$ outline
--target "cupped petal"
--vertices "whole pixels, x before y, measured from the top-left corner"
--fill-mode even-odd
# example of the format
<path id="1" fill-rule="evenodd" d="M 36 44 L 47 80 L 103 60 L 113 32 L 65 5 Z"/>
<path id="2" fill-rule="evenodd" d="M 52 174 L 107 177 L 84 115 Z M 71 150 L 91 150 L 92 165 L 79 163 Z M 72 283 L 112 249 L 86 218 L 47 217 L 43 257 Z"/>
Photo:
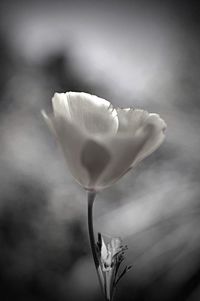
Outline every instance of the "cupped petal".
<path id="1" fill-rule="evenodd" d="M 139 124 L 131 130 L 123 131 L 119 131 L 116 135 L 104 140 L 105 146 L 109 151 L 111 155 L 111 160 L 104 172 L 100 178 L 97 184 L 100 190 L 101 189 L 109 186 L 121 177 L 137 163 L 149 155 L 158 148 L 164 139 L 164 132 L 166 125 L 164 121 L 156 114 L 152 114 L 144 113 L 147 117 L 142 120 L 142 113 L 140 110 L 139 114 L 140 116 L 139 120 Z"/>
<path id="2" fill-rule="evenodd" d="M 104 142 L 106 147 L 111 154 L 111 160 L 108 165 L 104 172 L 101 176 L 96 184 L 98 190 L 104 189 L 112 184 L 129 170 L 133 162 L 136 158 L 140 150 L 143 146 L 147 137 L 141 137 L 140 135 L 133 137 L 121 134 L 117 135 L 109 138 L 109 140 Z"/>
<path id="3" fill-rule="evenodd" d="M 81 156 L 81 161 L 82 165 L 87 171 L 89 177 L 89 181 L 85 187 L 87 189 L 96 190 L 96 183 L 101 175 L 107 167 L 111 159 L 111 157 L 109 151 L 101 144 L 94 140 L 88 139 L 87 139 L 82 149 Z"/>
<path id="4" fill-rule="evenodd" d="M 145 143 L 142 150 L 138 156 L 136 161 L 133 161 L 133 165 L 140 161 L 149 155 L 159 147 L 163 141 L 165 136 L 164 132 L 166 128 L 166 123 L 162 120 L 158 114 L 152 113 L 148 113 L 147 111 L 139 109 L 133 109 L 129 108 L 123 109 L 118 108 L 117 110 L 119 122 L 118 133 L 122 133 L 134 135 L 142 130 L 151 132 L 151 133 Z"/>
<path id="5" fill-rule="evenodd" d="M 111 103 L 106 100 L 90 94 L 81 92 L 68 92 L 66 93 L 55 93 L 55 94 L 52 100 L 54 112 L 55 116 L 61 116 L 67 119 L 72 123 L 76 124 L 76 126 L 87 132 L 89 134 L 115 134 L 118 129 L 118 118 L 117 113 Z"/>
<path id="6" fill-rule="evenodd" d="M 117 112 L 119 121 L 118 132 L 128 133 L 129 132 L 133 133 L 134 132 L 143 125 L 143 124 L 147 118 L 148 118 L 149 114 L 147 111 L 140 109 L 127 108 L 121 109 L 122 108 L 117 108 Z"/>
<path id="7" fill-rule="evenodd" d="M 58 116 L 49 116 L 42 110 L 42 114 L 47 124 L 51 131 L 56 137 L 61 146 L 64 153 L 67 164 L 73 176 L 77 181 L 81 185 L 86 189 L 91 190 L 95 190 L 97 181 L 106 168 L 110 160 L 110 153 L 105 147 L 94 140 L 91 140 L 86 133 L 83 132 L 72 123 L 62 117 Z"/>
<path id="8" fill-rule="evenodd" d="M 137 157 L 134 161 L 133 160 L 132 167 L 152 153 L 161 145 L 165 138 L 165 131 L 167 126 L 163 119 L 161 119 L 159 115 L 151 112 L 145 122 L 144 127 L 143 126 L 144 131 L 149 132 L 148 138 L 145 143 L 143 147 Z"/>
<path id="9" fill-rule="evenodd" d="M 84 187 L 88 185 L 89 181 L 89 177 L 88 173 L 82 165 L 81 160 L 81 153 L 86 139 L 81 131 L 73 124 L 69 122 L 61 116 L 49 116 L 43 111 L 42 113 L 48 126 L 52 132 L 56 135 L 57 139 L 60 144 L 64 154 L 66 161 L 67 165 L 70 170 L 72 175 L 78 183 Z"/>

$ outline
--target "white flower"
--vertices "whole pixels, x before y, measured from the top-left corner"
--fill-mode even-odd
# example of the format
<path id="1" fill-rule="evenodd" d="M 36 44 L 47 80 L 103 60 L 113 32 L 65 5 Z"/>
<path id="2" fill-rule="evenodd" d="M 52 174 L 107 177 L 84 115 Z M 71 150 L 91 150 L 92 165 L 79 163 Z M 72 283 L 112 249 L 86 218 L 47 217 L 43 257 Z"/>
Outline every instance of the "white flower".
<path id="1" fill-rule="evenodd" d="M 165 122 L 156 114 L 149 113 L 146 111 L 138 109 L 128 109 L 114 108 L 110 102 L 96 96 L 85 93 L 71 92 L 55 94 L 52 100 L 54 114 L 50 117 L 43 111 L 43 115 L 49 126 L 55 134 L 63 149 L 67 164 L 73 176 L 85 189 L 89 190 L 98 191 L 109 186 L 121 177 L 139 162 L 157 149 L 163 141 L 165 136 L 164 133 L 166 126 Z"/>

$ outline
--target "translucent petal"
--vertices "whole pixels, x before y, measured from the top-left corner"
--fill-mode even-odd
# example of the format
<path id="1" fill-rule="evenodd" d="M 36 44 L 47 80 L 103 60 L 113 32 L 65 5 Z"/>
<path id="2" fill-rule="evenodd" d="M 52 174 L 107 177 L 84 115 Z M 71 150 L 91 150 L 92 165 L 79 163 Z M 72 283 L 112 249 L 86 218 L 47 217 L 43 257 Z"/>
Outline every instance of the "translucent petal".
<path id="1" fill-rule="evenodd" d="M 90 180 L 86 188 L 91 189 L 95 189 L 96 183 L 101 175 L 104 171 L 111 160 L 109 151 L 102 145 L 93 140 L 87 139 L 82 149 L 81 156 L 81 162 L 83 167 L 87 170 L 89 177 Z"/>
<path id="2" fill-rule="evenodd" d="M 105 187 L 110 185 L 122 176 L 131 168 L 137 163 L 149 155 L 159 147 L 162 142 L 164 138 L 164 132 L 166 125 L 162 119 L 156 114 L 151 114 L 145 113 L 145 118 L 141 117 L 144 116 L 139 110 L 139 115 L 135 124 L 132 131 L 131 128 L 131 123 L 129 126 L 127 131 L 119 131 L 117 135 L 104 140 L 106 146 L 111 154 L 111 160 L 107 167 L 105 171 L 100 178 L 97 185 L 100 187 Z"/>
<path id="3" fill-rule="evenodd" d="M 134 132 L 140 127 L 142 126 L 142 125 L 148 117 L 149 115 L 150 114 L 146 111 L 140 109 L 124 108 L 126 109 L 117 108 L 117 112 L 119 121 L 118 132 L 125 132 L 125 133 L 129 132 L 133 133 Z"/>
<path id="4" fill-rule="evenodd" d="M 81 153 L 85 140 L 83 133 L 73 124 L 72 124 L 62 117 L 56 117 L 52 116 L 52 117 L 47 116 L 47 114 L 43 114 L 48 125 L 51 131 L 55 133 L 64 153 L 65 158 L 68 166 L 71 172 L 71 173 L 78 183 L 85 187 L 89 184 L 89 176 L 87 172 L 84 168 L 81 163 Z"/>
<path id="5" fill-rule="evenodd" d="M 162 120 L 158 114 L 151 113 L 148 117 L 145 122 L 144 131 L 145 131 L 149 132 L 149 136 L 139 154 L 138 155 L 136 160 L 132 162 L 132 167 L 155 151 L 162 143 L 165 137 L 165 131 L 167 126 L 163 119 Z"/>
<path id="6" fill-rule="evenodd" d="M 62 116 L 68 119 L 71 123 L 75 123 L 77 127 L 79 127 L 83 130 L 90 134 L 115 134 L 118 129 L 118 118 L 116 110 L 113 107 L 108 101 L 103 99 L 96 96 L 81 92 L 82 93 L 74 92 L 69 92 L 65 93 L 56 93 L 52 99 L 54 112 L 55 116 Z"/>
<path id="7" fill-rule="evenodd" d="M 56 135 L 56 133 L 53 122 L 52 121 L 52 117 L 51 119 L 43 109 L 41 112 L 41 113 L 45 121 L 51 132 L 55 135 Z"/>
<path id="8" fill-rule="evenodd" d="M 133 162 L 136 158 L 146 139 L 139 136 L 135 137 L 121 135 L 117 135 L 112 137 L 106 142 L 106 146 L 109 150 L 111 154 L 111 160 L 106 169 L 100 178 L 97 182 L 96 186 L 98 187 L 97 190 L 100 190 L 104 188 L 109 186 L 122 176 L 131 166 Z"/>

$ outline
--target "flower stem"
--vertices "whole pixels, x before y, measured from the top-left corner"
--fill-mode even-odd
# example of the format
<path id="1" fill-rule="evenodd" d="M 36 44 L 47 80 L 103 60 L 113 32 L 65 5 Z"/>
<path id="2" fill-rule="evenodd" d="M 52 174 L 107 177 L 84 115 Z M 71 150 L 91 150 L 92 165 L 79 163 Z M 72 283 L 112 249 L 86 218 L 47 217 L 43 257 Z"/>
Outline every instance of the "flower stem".
<path id="1" fill-rule="evenodd" d="M 110 301 L 111 300 L 107 299 L 106 293 L 104 290 L 104 281 L 105 283 L 104 277 L 102 273 L 98 257 L 96 247 L 94 232 L 93 227 L 93 204 L 95 199 L 96 193 L 94 192 L 89 191 L 88 194 L 88 228 L 90 243 L 92 253 L 96 269 L 100 285 L 104 296 L 106 301 Z"/>
<path id="2" fill-rule="evenodd" d="M 93 228 L 93 204 L 95 199 L 96 193 L 92 192 L 88 192 L 88 227 L 90 243 L 91 248 L 94 261 L 96 269 L 98 269 L 99 263 L 98 256 L 97 256 L 95 240 Z"/>

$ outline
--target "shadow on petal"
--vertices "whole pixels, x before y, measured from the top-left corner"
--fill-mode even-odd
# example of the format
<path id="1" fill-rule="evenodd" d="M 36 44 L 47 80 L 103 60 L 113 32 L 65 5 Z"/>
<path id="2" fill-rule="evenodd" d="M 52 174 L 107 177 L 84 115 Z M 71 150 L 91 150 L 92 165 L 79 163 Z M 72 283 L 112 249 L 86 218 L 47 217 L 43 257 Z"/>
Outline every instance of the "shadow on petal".
<path id="1" fill-rule="evenodd" d="M 90 180 L 89 187 L 90 188 L 94 188 L 96 182 L 99 177 L 105 169 L 109 163 L 111 159 L 111 156 L 109 152 L 105 147 L 93 140 L 88 140 L 85 144 L 82 151 L 81 156 L 81 162 L 82 164 L 86 169 L 89 175 Z"/>

